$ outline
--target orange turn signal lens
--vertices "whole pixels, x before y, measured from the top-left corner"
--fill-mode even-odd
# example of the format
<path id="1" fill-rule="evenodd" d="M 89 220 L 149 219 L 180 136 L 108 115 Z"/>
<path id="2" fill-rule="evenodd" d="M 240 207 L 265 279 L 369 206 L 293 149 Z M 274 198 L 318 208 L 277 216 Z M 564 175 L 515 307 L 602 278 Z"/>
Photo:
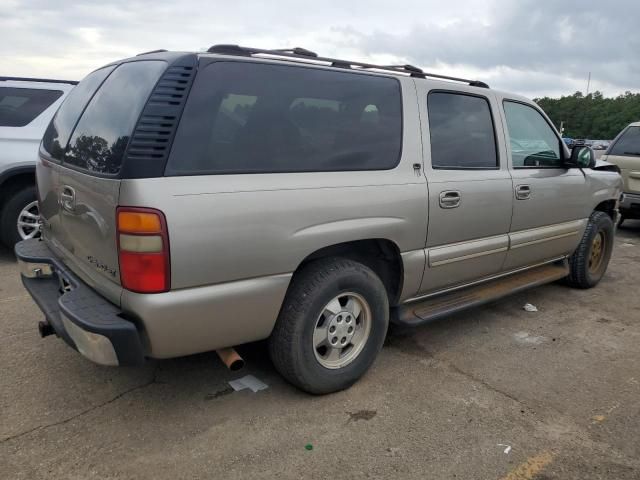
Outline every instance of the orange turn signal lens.
<path id="1" fill-rule="evenodd" d="M 130 211 L 120 211 L 118 214 L 118 230 L 123 233 L 159 233 L 162 231 L 162 227 L 160 218 L 157 214 L 153 213 Z"/>
<path id="2" fill-rule="evenodd" d="M 125 207 L 119 206 L 117 210 L 118 241 L 119 263 L 121 284 L 125 289 L 139 293 L 157 293 L 169 291 L 171 285 L 169 243 L 168 233 L 164 214 L 159 210 L 143 207 Z"/>

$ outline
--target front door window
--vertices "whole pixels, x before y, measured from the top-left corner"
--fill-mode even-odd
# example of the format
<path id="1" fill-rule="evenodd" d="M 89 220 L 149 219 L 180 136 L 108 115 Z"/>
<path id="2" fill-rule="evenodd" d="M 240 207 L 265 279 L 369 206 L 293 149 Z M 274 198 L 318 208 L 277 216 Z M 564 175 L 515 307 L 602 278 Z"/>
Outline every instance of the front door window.
<path id="1" fill-rule="evenodd" d="M 534 108 L 528 105 L 512 101 L 504 101 L 504 107 L 511 151 L 512 167 L 517 168 L 557 168 L 562 166 L 562 160 L 559 139 L 552 128 L 541 114 Z"/>

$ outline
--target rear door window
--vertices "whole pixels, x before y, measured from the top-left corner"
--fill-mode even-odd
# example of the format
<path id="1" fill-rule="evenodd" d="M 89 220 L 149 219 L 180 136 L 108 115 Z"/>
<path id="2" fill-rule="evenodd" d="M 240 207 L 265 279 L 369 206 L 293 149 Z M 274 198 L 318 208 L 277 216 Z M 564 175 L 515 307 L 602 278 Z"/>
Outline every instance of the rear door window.
<path id="1" fill-rule="evenodd" d="M 0 127 L 22 127 L 29 124 L 57 100 L 62 96 L 63 92 L 59 90 L 31 89 L 25 88 L 0 87 Z"/>
<path id="2" fill-rule="evenodd" d="M 436 92 L 428 94 L 428 110 L 431 146 L 431 157 L 432 167 L 436 169 L 498 169 L 498 160 L 494 126 L 489 102 L 485 97 L 451 92 Z"/>
<path id="3" fill-rule="evenodd" d="M 95 92 L 114 67 L 105 67 L 91 73 L 80 82 L 68 95 L 50 123 L 44 135 L 42 145 L 43 149 L 55 160 L 61 161 L 69 138 L 77 121 L 83 110 Z"/>
<path id="4" fill-rule="evenodd" d="M 640 156 L 640 126 L 632 126 L 627 128 L 625 132 L 620 137 L 611 148 L 608 154 L 622 156 Z"/>
<path id="5" fill-rule="evenodd" d="M 400 85 L 396 79 L 377 76 L 338 72 L 306 67 L 295 67 L 245 62 L 216 62 L 199 72 L 181 121 L 166 170 L 166 175 L 184 175 L 226 173 L 255 173 L 372 170 L 392 169 L 398 164 L 401 150 L 402 116 Z"/>
<path id="6" fill-rule="evenodd" d="M 139 116 L 152 90 L 166 66 L 165 61 L 139 61 L 122 64 L 114 70 L 90 101 L 73 132 L 65 153 L 64 162 L 92 173 L 108 175 L 115 175 L 120 171 L 124 152 Z"/>

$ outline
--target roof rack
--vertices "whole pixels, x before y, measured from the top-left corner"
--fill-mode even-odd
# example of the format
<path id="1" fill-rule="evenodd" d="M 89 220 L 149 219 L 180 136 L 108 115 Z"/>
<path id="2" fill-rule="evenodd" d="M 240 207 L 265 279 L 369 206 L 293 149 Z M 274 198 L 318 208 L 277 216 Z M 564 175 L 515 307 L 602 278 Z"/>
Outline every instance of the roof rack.
<path id="1" fill-rule="evenodd" d="M 425 72 L 421 69 L 412 65 L 378 65 L 318 56 L 318 54 L 312 51 L 298 47 L 287 49 L 262 49 L 229 44 L 218 44 L 209 48 L 207 52 L 216 54 L 242 56 L 266 55 L 318 62 L 328 63 L 334 67 L 360 70 L 364 69 L 379 70 L 389 72 L 405 74 L 413 77 L 422 78 L 434 78 L 465 83 L 471 86 L 486 88 L 490 86 L 483 81 L 465 79 L 456 77 Z"/>
<path id="2" fill-rule="evenodd" d="M 27 77 L 10 77 L 0 76 L 0 81 L 22 81 L 35 82 L 52 83 L 56 83 L 76 85 L 80 82 L 77 81 L 64 80 L 56 79 L 31 78 Z"/>

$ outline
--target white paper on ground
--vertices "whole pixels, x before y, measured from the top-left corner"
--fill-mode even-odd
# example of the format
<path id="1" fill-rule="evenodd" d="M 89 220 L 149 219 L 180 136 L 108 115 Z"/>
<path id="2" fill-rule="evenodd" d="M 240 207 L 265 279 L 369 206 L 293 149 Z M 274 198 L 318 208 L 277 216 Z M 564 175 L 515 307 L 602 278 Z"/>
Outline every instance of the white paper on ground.
<path id="1" fill-rule="evenodd" d="M 523 308 L 524 310 L 530 312 L 536 312 L 538 311 L 537 307 L 529 303 L 528 303 L 523 306 Z"/>
<path id="2" fill-rule="evenodd" d="M 505 454 L 509 454 L 512 448 L 510 445 L 502 444 L 498 444 L 498 446 L 505 447 L 504 452 Z"/>
<path id="3" fill-rule="evenodd" d="M 252 390 L 255 393 L 261 390 L 268 388 L 268 385 L 264 383 L 252 375 L 247 375 L 239 379 L 228 381 L 229 385 L 236 391 L 239 391 L 248 388 Z"/>

